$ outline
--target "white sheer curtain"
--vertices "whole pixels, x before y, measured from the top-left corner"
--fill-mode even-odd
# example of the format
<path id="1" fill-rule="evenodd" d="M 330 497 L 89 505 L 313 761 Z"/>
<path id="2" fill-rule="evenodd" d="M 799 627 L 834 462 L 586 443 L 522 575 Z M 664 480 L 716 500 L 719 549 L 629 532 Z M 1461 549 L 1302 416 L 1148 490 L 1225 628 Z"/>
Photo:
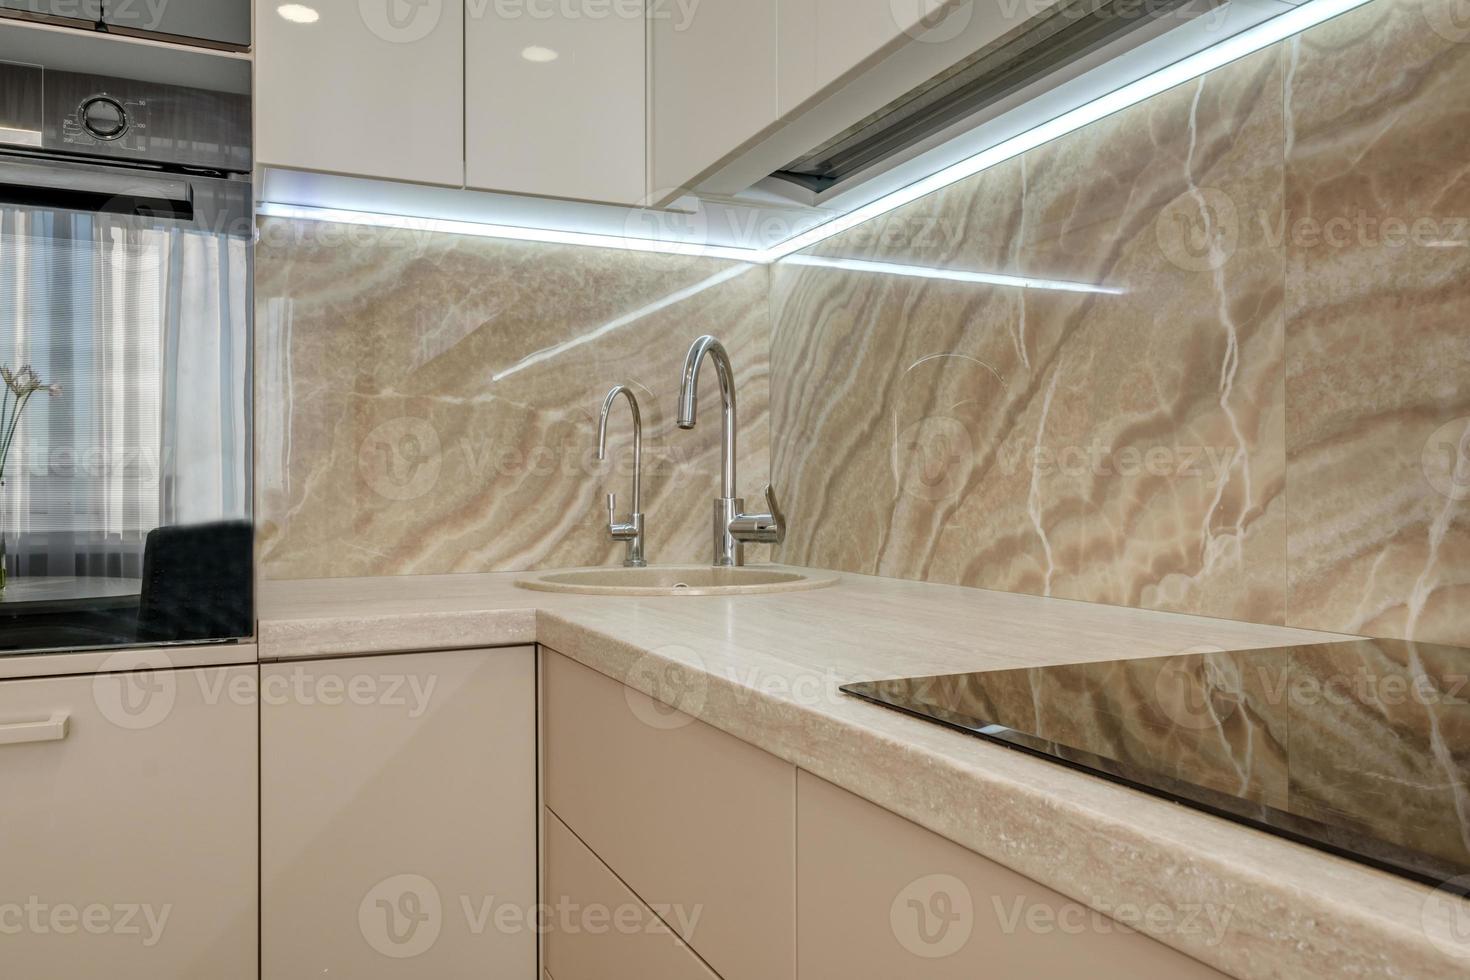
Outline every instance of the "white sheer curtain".
<path id="1" fill-rule="evenodd" d="M 249 513 L 249 434 L 246 399 L 249 250 L 245 240 L 195 230 L 176 222 L 4 206 L 0 212 L 0 360 L 14 368 L 28 362 L 45 381 L 63 386 L 59 398 L 39 393 L 32 399 L 13 443 L 0 504 L 13 569 L 23 575 L 138 576 L 144 537 L 159 525 L 243 517 Z"/>

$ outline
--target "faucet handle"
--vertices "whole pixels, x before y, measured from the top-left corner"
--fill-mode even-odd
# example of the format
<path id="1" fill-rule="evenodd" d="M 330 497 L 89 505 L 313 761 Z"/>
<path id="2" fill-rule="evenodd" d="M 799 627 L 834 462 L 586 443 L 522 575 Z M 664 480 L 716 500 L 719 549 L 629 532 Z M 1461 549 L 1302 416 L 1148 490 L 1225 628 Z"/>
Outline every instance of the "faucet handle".
<path id="1" fill-rule="evenodd" d="M 617 495 L 614 491 L 606 494 L 606 502 L 609 525 L 612 526 L 617 524 L 616 511 Z"/>
<path id="2" fill-rule="evenodd" d="M 786 532 L 786 520 L 777 500 L 772 483 L 768 483 L 764 489 L 764 495 L 772 520 L 774 536 L 771 540 L 776 545 L 783 544 Z"/>
<path id="3" fill-rule="evenodd" d="M 767 513 L 737 514 L 728 524 L 728 533 L 738 541 L 745 542 L 783 544 L 786 531 L 786 521 L 777 501 L 772 485 L 765 486 L 764 494 L 769 511 Z"/>

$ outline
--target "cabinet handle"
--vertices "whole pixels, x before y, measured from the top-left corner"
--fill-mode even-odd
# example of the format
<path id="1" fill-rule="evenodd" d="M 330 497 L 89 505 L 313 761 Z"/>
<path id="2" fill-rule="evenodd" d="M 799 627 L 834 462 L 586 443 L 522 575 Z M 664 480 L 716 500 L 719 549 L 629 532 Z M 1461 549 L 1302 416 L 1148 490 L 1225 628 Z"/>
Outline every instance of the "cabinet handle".
<path id="1" fill-rule="evenodd" d="M 65 712 L 56 712 L 44 721 L 0 725 L 0 745 L 4 745 L 58 741 L 67 738 L 69 715 Z"/>

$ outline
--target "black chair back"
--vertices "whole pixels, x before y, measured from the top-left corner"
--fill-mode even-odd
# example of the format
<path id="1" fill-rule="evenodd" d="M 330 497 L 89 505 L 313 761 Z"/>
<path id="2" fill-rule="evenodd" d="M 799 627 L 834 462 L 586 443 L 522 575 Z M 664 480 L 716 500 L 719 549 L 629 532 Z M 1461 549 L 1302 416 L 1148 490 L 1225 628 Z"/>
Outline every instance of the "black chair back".
<path id="1" fill-rule="evenodd" d="M 246 520 L 193 525 L 164 527 L 149 532 L 145 544 L 138 625 L 138 640 L 159 643 L 250 637 L 254 631 L 253 525 Z"/>

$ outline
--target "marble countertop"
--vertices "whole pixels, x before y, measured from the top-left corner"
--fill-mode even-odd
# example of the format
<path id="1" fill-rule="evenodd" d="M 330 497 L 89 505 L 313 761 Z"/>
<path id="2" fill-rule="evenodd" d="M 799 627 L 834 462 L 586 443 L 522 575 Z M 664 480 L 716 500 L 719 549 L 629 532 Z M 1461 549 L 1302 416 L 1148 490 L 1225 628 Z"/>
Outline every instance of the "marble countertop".
<path id="1" fill-rule="evenodd" d="M 630 598 L 537 593 L 515 588 L 516 573 L 264 583 L 260 598 L 259 656 L 268 660 L 540 642 L 655 697 L 1102 912 L 1143 914 L 1144 932 L 1223 971 L 1242 978 L 1325 977 L 1448 978 L 1470 975 L 1470 942 L 1454 926 L 1470 919 L 1470 905 L 1416 883 L 848 697 L 837 690 L 849 681 L 1229 649 L 1250 649 L 1342 638 L 1334 635 L 1067 601 L 846 574 L 828 590 L 762 596 Z"/>

